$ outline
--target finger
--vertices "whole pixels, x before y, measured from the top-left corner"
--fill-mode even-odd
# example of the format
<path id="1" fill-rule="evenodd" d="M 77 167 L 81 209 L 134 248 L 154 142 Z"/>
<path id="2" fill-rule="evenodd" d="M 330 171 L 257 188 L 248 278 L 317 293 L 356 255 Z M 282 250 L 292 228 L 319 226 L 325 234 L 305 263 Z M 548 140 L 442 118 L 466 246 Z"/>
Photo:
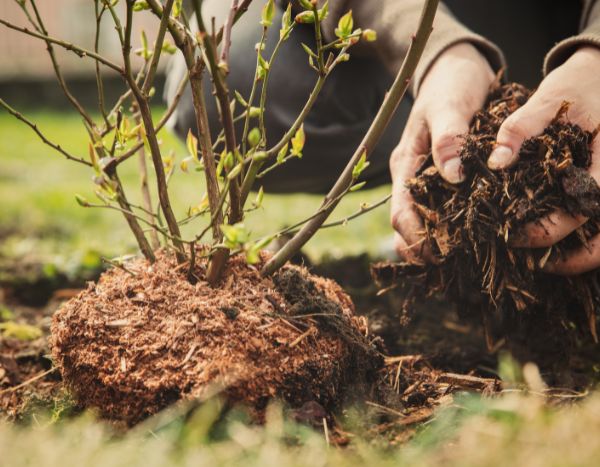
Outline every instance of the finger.
<path id="1" fill-rule="evenodd" d="M 414 264 L 424 265 L 425 264 L 423 260 L 415 254 L 414 250 L 408 244 L 400 234 L 396 232 L 394 239 L 394 247 L 398 257 L 409 263 Z"/>
<path id="2" fill-rule="evenodd" d="M 414 200 L 406 183 L 414 176 L 427 157 L 423 155 L 429 151 L 429 136 L 427 127 L 423 120 L 409 119 L 399 145 L 394 151 L 390 160 L 390 167 L 392 178 L 391 223 L 393 227 L 402 238 L 415 257 L 429 257 L 430 253 L 425 244 L 423 235 L 424 227 L 422 220 L 414 206 Z"/>
<path id="3" fill-rule="evenodd" d="M 556 114 L 559 106 L 553 101 L 551 102 L 537 94 L 534 94 L 527 103 L 512 114 L 505 120 L 498 131 L 495 148 L 492 152 L 488 160 L 488 166 L 494 170 L 506 168 L 512 165 L 517 161 L 519 152 L 522 144 L 525 140 L 538 135 L 548 126 Z"/>
<path id="4" fill-rule="evenodd" d="M 569 253 L 567 257 L 547 262 L 543 270 L 547 272 L 560 275 L 576 275 L 596 269 L 600 266 L 600 234 L 588 241 L 587 247 L 583 246 L 571 253 Z"/>
<path id="5" fill-rule="evenodd" d="M 450 110 L 450 111 L 437 112 L 430 122 L 432 155 L 435 164 L 443 178 L 449 182 L 455 184 L 464 181 L 464 175 L 459 155 L 460 150 L 464 141 L 463 136 L 468 133 L 470 120 L 473 115 L 467 115 Z"/>
<path id="6" fill-rule="evenodd" d="M 537 221 L 527 224 L 524 228 L 509 240 L 509 244 L 514 247 L 525 248 L 539 248 L 548 247 L 555 244 L 563 239 L 586 222 L 587 218 L 581 215 L 573 216 L 562 210 L 558 210 Z"/>

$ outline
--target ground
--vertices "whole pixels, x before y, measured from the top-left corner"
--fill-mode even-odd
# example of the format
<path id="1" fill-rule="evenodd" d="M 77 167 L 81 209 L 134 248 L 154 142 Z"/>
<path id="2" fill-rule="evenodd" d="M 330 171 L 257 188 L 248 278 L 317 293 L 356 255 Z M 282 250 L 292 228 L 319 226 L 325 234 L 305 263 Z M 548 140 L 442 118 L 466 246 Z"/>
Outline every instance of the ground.
<path id="1" fill-rule="evenodd" d="M 79 414 L 69 396 L 56 385 L 56 374 L 43 374 L 51 368 L 45 341 L 50 314 L 86 280 L 95 277 L 103 264 L 100 259 L 132 251 L 133 243 L 118 213 L 80 208 L 75 201 L 74 192 L 93 199 L 90 172 L 63 160 L 35 139 L 28 128 L 3 113 L 0 117 L 0 281 L 3 285 L 0 297 L 0 323 L 15 319 L 35 327 L 12 330 L 26 334 L 20 338 L 1 337 L 2 354 L 20 358 L 19 378 L 25 385 L 17 391 L 0 389 L 0 398 L 22 397 L 18 422 L 0 422 L 0 455 L 10 465 L 239 465 L 297 465 L 430 464 L 466 465 L 593 465 L 600 452 L 600 396 L 589 387 L 585 392 L 551 391 L 544 387 L 535 366 L 522 367 L 505 354 L 487 352 L 479 323 L 461 320 L 447 303 L 428 304 L 409 324 L 400 327 L 393 295 L 377 298 L 368 277 L 368 258 L 350 258 L 363 252 L 375 256 L 389 237 L 387 206 L 344 226 L 319 233 L 306 251 L 319 273 L 336 277 L 354 299 L 360 312 L 369 316 L 373 330 L 383 332 L 390 351 L 406 359 L 393 361 L 399 371 L 429 371 L 431 365 L 448 380 L 452 374 L 473 371 L 480 377 L 502 376 L 505 390 L 493 397 L 476 393 L 439 397 L 428 412 L 410 411 L 410 403 L 402 413 L 380 413 L 383 408 L 348 408 L 340 417 L 336 433 L 295 423 L 278 404 L 269 408 L 266 427 L 247 426 L 242 412 L 234 411 L 222 417 L 218 398 L 198 407 L 179 407 L 150 419 L 127 433 L 95 418 L 93 414 Z M 286 225 L 311 212 L 320 200 L 314 196 L 267 196 L 268 211 L 253 213 L 248 222 L 256 237 Z M 70 141 L 68 148 L 80 154 L 86 154 L 77 116 L 38 111 L 28 114 L 51 138 Z M 177 173 L 176 198 L 188 201 L 175 206 L 179 214 L 198 201 L 202 193 L 201 175 Z M 386 194 L 386 188 L 353 194 L 332 217 L 339 218 L 353 213 L 362 202 L 374 202 Z M 403 387 L 406 402 L 423 406 L 428 382 Z M 169 134 L 161 134 L 165 144 L 182 157 L 184 150 Z M 135 162 L 124 171 L 125 179 L 135 184 Z M 585 368 L 597 380 L 600 363 Z M 344 449 L 328 446 L 342 438 L 349 443 Z"/>

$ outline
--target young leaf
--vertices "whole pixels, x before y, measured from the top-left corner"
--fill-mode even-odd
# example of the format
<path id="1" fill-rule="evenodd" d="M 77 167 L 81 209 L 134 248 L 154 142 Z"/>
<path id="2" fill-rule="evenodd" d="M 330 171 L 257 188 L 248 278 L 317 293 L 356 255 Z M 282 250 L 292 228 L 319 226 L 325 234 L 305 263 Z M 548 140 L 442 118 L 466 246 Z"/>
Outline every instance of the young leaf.
<path id="1" fill-rule="evenodd" d="M 318 14 L 319 20 L 320 22 L 324 21 L 327 17 L 329 12 L 329 8 L 328 6 L 329 0 L 327 0 L 324 4 L 322 8 L 319 11 L 318 9 Z"/>
<path id="2" fill-rule="evenodd" d="M 261 138 L 261 134 L 259 129 L 255 127 L 251 129 L 248 135 L 247 139 L 249 144 L 252 148 L 256 147 L 260 142 Z"/>
<path id="3" fill-rule="evenodd" d="M 78 204 L 83 207 L 89 207 L 90 205 L 90 204 L 86 198 L 79 194 L 75 194 L 75 197 Z"/>
<path id="4" fill-rule="evenodd" d="M 248 103 L 243 97 L 237 90 L 234 90 L 234 93 L 235 97 L 237 100 L 242 106 L 247 108 L 249 105 Z"/>
<path id="5" fill-rule="evenodd" d="M 291 141 L 292 148 L 291 153 L 292 155 L 298 157 L 302 157 L 302 152 L 305 142 L 305 134 L 304 129 L 302 124 L 295 134 Z"/>
<path id="6" fill-rule="evenodd" d="M 277 155 L 276 162 L 279 164 L 283 163 L 289 147 L 289 143 L 286 142 L 285 144 L 280 150 Z"/>
<path id="7" fill-rule="evenodd" d="M 311 2 L 308 0 L 299 0 L 300 5 L 307 10 L 312 10 L 313 6 Z"/>
<path id="8" fill-rule="evenodd" d="M 339 19 L 338 26 L 334 31 L 336 36 L 339 38 L 345 38 L 349 36 L 352 32 L 353 28 L 353 24 L 352 9 L 344 15 Z"/>
<path id="9" fill-rule="evenodd" d="M 282 17 L 282 25 L 280 31 L 280 39 L 285 41 L 289 37 L 292 27 L 293 23 L 291 17 L 291 3 L 289 3 Z"/>
<path id="10" fill-rule="evenodd" d="M 196 160 L 198 160 L 198 141 L 197 139 L 192 132 L 192 130 L 190 129 L 187 136 L 186 140 L 186 144 L 188 151 L 189 155 L 195 159 Z"/>
<path id="11" fill-rule="evenodd" d="M 370 164 L 370 162 L 366 160 L 366 151 L 364 151 L 361 156 L 359 160 L 353 168 L 352 173 L 352 177 L 353 179 L 357 179 L 360 175 Z"/>
<path id="12" fill-rule="evenodd" d="M 311 11 L 303 11 L 295 16 L 295 22 L 301 24 L 313 24 L 315 21 L 314 13 Z"/>
<path id="13" fill-rule="evenodd" d="M 180 164 L 180 167 L 182 171 L 187 173 L 188 171 L 188 164 L 196 159 L 190 156 L 183 159 Z"/>
<path id="14" fill-rule="evenodd" d="M 230 181 L 236 178 L 241 172 L 241 170 L 243 166 L 243 164 L 239 163 L 241 164 L 237 164 L 228 174 L 227 177 Z"/>
<path id="15" fill-rule="evenodd" d="M 268 0 L 268 2 L 263 6 L 260 24 L 265 27 L 268 27 L 272 25 L 274 13 L 275 6 L 274 5 L 274 0 Z"/>
<path id="16" fill-rule="evenodd" d="M 258 192 L 254 202 L 254 206 L 257 208 L 261 206 L 263 201 L 264 195 L 264 190 L 262 186 L 261 185 Z"/>
<path id="17" fill-rule="evenodd" d="M 148 3 L 144 0 L 137 0 L 133 6 L 133 11 L 138 12 L 136 11 L 148 10 L 151 8 L 150 7 Z"/>
<path id="18" fill-rule="evenodd" d="M 362 37 L 365 41 L 370 42 L 374 42 L 377 38 L 377 32 L 371 29 L 365 29 L 362 33 Z"/>
<path id="19" fill-rule="evenodd" d="M 312 57 L 317 58 L 317 56 L 310 48 L 310 47 L 303 43 L 301 43 L 301 45 L 304 50 L 308 55 Z"/>
<path id="20" fill-rule="evenodd" d="M 182 0 L 175 0 L 172 11 L 172 15 L 174 18 L 178 18 L 180 16 L 182 9 Z"/>
<path id="21" fill-rule="evenodd" d="M 366 183 L 366 181 L 363 181 L 351 186 L 351 187 L 349 190 L 349 192 L 354 192 L 360 190 Z"/>

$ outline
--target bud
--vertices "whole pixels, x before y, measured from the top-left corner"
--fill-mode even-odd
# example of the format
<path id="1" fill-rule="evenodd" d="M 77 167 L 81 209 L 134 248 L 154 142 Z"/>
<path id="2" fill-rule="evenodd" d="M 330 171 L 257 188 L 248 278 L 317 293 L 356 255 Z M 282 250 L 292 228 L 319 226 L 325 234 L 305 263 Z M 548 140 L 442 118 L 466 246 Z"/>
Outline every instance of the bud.
<path id="1" fill-rule="evenodd" d="M 372 42 L 376 40 L 377 38 L 377 32 L 371 29 L 365 29 L 362 33 L 362 39 L 368 42 Z"/>

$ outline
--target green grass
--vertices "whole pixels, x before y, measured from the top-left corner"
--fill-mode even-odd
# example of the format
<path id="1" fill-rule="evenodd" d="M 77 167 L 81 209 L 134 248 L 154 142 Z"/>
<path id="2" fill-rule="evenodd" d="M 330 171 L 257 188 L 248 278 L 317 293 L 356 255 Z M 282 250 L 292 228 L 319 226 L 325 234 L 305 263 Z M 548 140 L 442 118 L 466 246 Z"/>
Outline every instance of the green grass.
<path id="1" fill-rule="evenodd" d="M 322 432 L 296 425 L 286 420 L 278 406 L 270 407 L 266 427 L 249 426 L 233 418 L 214 425 L 219 403 L 211 400 L 185 420 L 180 416 L 161 415 L 124 434 L 120 434 L 89 416 L 64 421 L 38 416 L 26 427 L 0 423 L 0 464 L 4 466 L 94 467 L 119 466 L 271 466 L 361 466 L 365 465 L 390 466 L 521 466 L 595 466 L 600 455 L 600 397 L 596 395 L 578 405 L 553 408 L 544 404 L 544 400 L 534 395 L 511 393 L 492 399 L 467 396 L 457 398 L 454 403 L 438 412 L 434 420 L 421 428 L 411 441 L 401 446 L 391 446 L 387 441 L 362 435 L 353 437 L 349 448 L 328 447 Z"/>
<path id="2" fill-rule="evenodd" d="M 69 161 L 41 142 L 30 128 L 6 113 L 0 113 L 0 197 L 2 204 L 0 223 L 4 228 L 17 228 L 18 234 L 5 243 L 2 250 L 20 254 L 35 251 L 37 255 L 65 258 L 89 250 L 99 251 L 106 255 L 118 255 L 131 251 L 136 247 L 120 213 L 101 209 L 88 209 L 80 207 L 75 201 L 74 194 L 81 194 L 91 201 L 95 200 L 91 169 Z M 391 233 L 386 205 L 346 225 L 320 232 L 306 248 L 306 253 L 315 259 L 325 255 L 337 256 L 365 252 L 376 253 L 385 239 Z M 246 223 L 256 238 L 292 224 L 309 215 L 317 208 L 322 197 L 303 195 L 271 195 L 267 192 L 262 209 L 249 214 Z M 53 141 L 58 142 L 71 153 L 87 158 L 87 138 L 77 114 L 52 112 L 40 110 L 26 114 Z M 177 169 L 170 186 L 176 214 L 183 218 L 189 206 L 198 204 L 204 192 L 202 173 L 184 173 Z M 376 202 L 389 191 L 389 186 L 378 189 L 351 194 L 333 214 L 332 219 L 344 217 L 357 210 L 362 202 Z M 137 158 L 132 158 L 119 169 L 132 201 L 139 201 Z M 165 130 L 160 133 L 165 154 L 174 149 L 178 161 L 187 156 L 183 145 Z M 189 237 L 203 228 L 205 220 L 200 219 L 183 230 Z"/>

